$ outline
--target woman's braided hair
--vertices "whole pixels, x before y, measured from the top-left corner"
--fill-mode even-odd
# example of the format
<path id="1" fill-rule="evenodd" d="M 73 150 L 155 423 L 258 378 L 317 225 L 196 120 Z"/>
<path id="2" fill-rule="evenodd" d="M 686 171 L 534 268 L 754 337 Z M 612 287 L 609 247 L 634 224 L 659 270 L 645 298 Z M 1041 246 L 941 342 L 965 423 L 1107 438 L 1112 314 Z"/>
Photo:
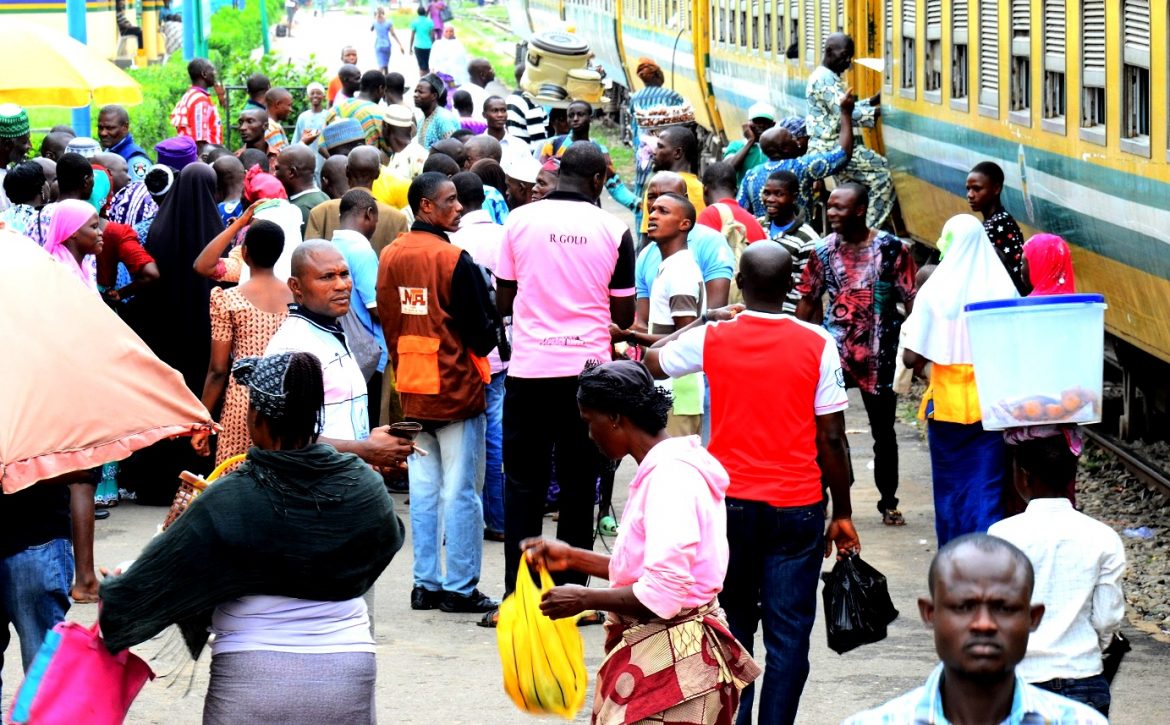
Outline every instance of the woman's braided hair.
<path id="1" fill-rule="evenodd" d="M 622 360 L 608 363 L 588 365 L 579 376 L 578 404 L 605 413 L 618 414 L 627 418 L 638 428 L 651 435 L 657 434 L 665 428 L 668 414 L 673 402 L 670 392 L 656 386 L 648 370 L 640 363 L 627 360 Z"/>

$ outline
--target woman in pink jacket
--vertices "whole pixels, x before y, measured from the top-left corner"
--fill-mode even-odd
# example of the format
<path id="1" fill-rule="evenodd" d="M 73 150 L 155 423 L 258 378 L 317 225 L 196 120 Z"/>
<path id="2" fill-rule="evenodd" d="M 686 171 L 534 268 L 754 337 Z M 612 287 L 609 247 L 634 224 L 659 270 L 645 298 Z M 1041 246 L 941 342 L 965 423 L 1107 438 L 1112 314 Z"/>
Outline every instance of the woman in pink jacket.
<path id="1" fill-rule="evenodd" d="M 530 563 L 542 564 L 551 572 L 574 570 L 610 580 L 609 589 L 561 585 L 544 594 L 540 609 L 553 620 L 596 609 L 608 612 L 606 654 L 599 672 L 593 712 L 593 723 L 637 722 L 649 718 L 674 723 L 733 723 L 741 690 L 759 675 L 761 670 L 730 633 L 717 599 L 727 570 L 728 552 L 724 498 L 729 479 L 721 464 L 702 447 L 697 436 L 670 438 L 664 431 L 671 400 L 639 362 L 619 361 L 588 368 L 579 378 L 578 404 L 594 441 L 608 458 L 618 460 L 630 454 L 638 464 L 611 556 L 571 547 L 557 540 L 531 539 L 522 543 Z M 695 644 L 690 649 L 671 646 L 681 640 Z"/>

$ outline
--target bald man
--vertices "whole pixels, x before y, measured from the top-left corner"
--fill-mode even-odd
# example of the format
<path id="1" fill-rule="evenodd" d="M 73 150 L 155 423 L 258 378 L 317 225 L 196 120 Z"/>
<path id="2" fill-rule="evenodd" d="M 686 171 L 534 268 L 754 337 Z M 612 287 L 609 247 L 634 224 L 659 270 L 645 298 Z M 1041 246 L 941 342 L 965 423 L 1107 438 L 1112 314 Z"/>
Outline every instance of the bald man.
<path id="1" fill-rule="evenodd" d="M 809 642 L 816 611 L 816 594 L 821 562 L 836 544 L 838 555 L 861 550 L 852 521 L 843 411 L 848 405 L 837 346 L 825 330 L 781 313 L 791 279 L 792 258 L 782 246 L 769 240 L 754 243 L 743 252 L 735 281 L 743 293 L 744 305 L 708 311 L 688 326 L 656 343 L 647 353 L 646 365 L 657 378 L 675 378 L 701 371 L 707 374 L 712 398 L 710 452 L 725 466 L 731 481 L 726 493 L 729 566 L 720 599 L 733 635 L 752 653 L 756 631 L 762 620 L 766 653 L 759 707 L 759 723 L 792 723 L 808 673 Z M 755 685 L 744 689 L 739 710 L 750 724 Z M 828 485 L 832 499 L 832 519 L 825 529 L 822 480 Z M 775 365 L 774 350 L 785 350 L 785 365 Z"/>
<path id="2" fill-rule="evenodd" d="M 853 38 L 843 33 L 835 33 L 825 39 L 822 62 L 809 76 L 806 91 L 808 113 L 805 126 L 808 137 L 808 150 L 810 154 L 832 153 L 839 134 L 847 127 L 854 124 L 865 127 L 873 127 L 880 112 L 880 93 L 857 104 L 846 107 L 843 100 L 850 95 L 842 75 L 851 66 L 855 50 Z M 892 210 L 895 194 L 888 162 L 884 157 L 864 145 L 854 145 L 845 166 L 835 173 L 839 182 L 856 181 L 867 188 L 871 201 L 867 214 L 867 224 L 872 228 L 880 228 Z"/>
<path id="3" fill-rule="evenodd" d="M 377 149 L 372 146 L 361 146 L 351 151 L 346 160 L 346 178 L 348 189 L 362 188 L 372 192 L 373 182 L 379 177 L 381 156 Z M 382 202 L 378 202 L 378 224 L 369 241 L 377 254 L 381 254 L 382 250 L 401 234 L 409 229 L 405 215 L 401 211 Z M 305 238 L 332 239 L 334 231 L 340 227 L 340 197 L 318 203 L 310 212 L 305 229 Z M 325 162 L 328 167 L 335 156 Z"/>
<path id="4" fill-rule="evenodd" d="M 502 148 L 500 143 L 493 137 L 486 135 L 480 135 L 469 138 L 463 145 L 465 152 L 465 157 L 463 165 L 464 170 L 469 170 L 474 163 L 482 159 L 492 159 L 499 163 L 502 159 Z"/>
<path id="5" fill-rule="evenodd" d="M 764 132 L 760 139 L 760 149 L 769 160 L 752 169 L 745 175 L 737 200 L 740 205 L 758 218 L 767 214 L 760 196 L 768 177 L 774 172 L 784 170 L 795 174 L 799 181 L 798 205 L 799 213 L 810 214 L 810 208 L 813 202 L 813 188 L 814 182 L 842 171 L 848 163 L 854 148 L 855 135 L 852 124 L 841 124 L 838 144 L 826 151 L 805 151 L 804 144 L 782 125 L 778 125 Z M 852 112 L 856 98 L 850 94 L 840 101 L 840 108 L 847 113 Z"/>
<path id="6" fill-rule="evenodd" d="M 321 189 L 331 199 L 340 199 L 350 189 L 346 175 L 347 165 L 347 156 L 340 154 L 335 154 L 326 159 L 321 170 Z"/>
<path id="7" fill-rule="evenodd" d="M 273 173 L 285 188 L 290 203 L 299 208 L 302 215 L 301 231 L 303 236 L 306 228 L 311 210 L 317 205 L 329 200 L 329 196 L 316 186 L 314 176 L 316 160 L 313 152 L 309 147 L 302 144 L 294 144 L 283 147 L 274 162 Z"/>
<path id="8" fill-rule="evenodd" d="M 1008 541 L 984 534 L 969 534 L 953 540 L 940 549 L 930 564 L 928 578 L 928 595 L 917 600 L 921 619 L 933 633 L 936 652 L 940 661 L 923 686 L 846 720 L 845 725 L 923 722 L 922 713 L 930 712 L 932 722 L 971 723 L 1051 723 L 1055 725 L 1106 725 L 1107 717 L 1087 706 L 1027 683 L 1018 670 L 1031 638 L 1045 617 L 1046 607 L 1033 598 L 1034 569 L 1027 555 Z"/>
<path id="9" fill-rule="evenodd" d="M 75 136 L 72 132 L 56 131 L 52 131 L 42 139 L 40 150 L 40 156 L 44 158 L 56 162 L 63 155 L 68 144 Z"/>

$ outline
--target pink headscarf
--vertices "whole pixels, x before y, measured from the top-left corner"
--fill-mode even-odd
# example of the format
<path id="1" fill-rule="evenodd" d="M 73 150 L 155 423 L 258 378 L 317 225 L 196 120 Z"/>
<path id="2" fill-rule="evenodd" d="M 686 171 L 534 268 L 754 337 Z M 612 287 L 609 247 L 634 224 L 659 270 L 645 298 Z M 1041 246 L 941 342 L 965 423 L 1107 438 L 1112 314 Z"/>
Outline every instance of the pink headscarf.
<path id="1" fill-rule="evenodd" d="M 79 267 L 73 253 L 63 244 L 96 215 L 95 208 L 86 201 L 67 199 L 57 203 L 53 210 L 44 250 L 78 277 L 84 285 L 97 292 L 94 255 L 87 255 Z"/>
<path id="2" fill-rule="evenodd" d="M 1065 294 L 1075 293 L 1075 278 L 1071 255 L 1068 245 L 1060 236 L 1049 234 L 1036 234 L 1024 244 L 1023 253 L 1028 265 L 1029 278 L 1033 289 L 1029 296 Z"/>
<path id="3" fill-rule="evenodd" d="M 287 193 L 280 181 L 273 175 L 262 171 L 259 165 L 255 165 L 246 172 L 243 188 L 243 200 L 245 204 L 249 205 L 260 199 L 288 199 Z"/>

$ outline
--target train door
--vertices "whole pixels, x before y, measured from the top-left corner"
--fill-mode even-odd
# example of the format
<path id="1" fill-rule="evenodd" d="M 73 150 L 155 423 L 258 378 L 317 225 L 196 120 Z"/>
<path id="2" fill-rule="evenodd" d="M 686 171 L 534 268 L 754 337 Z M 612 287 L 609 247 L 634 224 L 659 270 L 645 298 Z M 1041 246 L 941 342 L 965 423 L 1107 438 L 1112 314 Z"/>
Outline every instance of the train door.
<path id="1" fill-rule="evenodd" d="M 843 5 L 844 17 L 840 27 L 855 40 L 855 59 L 869 59 L 881 61 L 881 65 L 874 63 L 854 63 L 846 78 L 859 100 L 869 98 L 881 92 L 886 70 L 894 60 L 891 56 L 892 47 L 883 36 L 893 28 L 883 17 L 883 12 L 892 12 L 893 2 L 878 0 L 831 0 L 835 3 L 834 11 L 839 14 Z M 865 144 L 879 153 L 884 153 L 884 144 L 881 138 L 881 117 L 873 129 L 863 129 Z M 894 97 L 883 95 L 882 103 L 893 103 Z"/>

